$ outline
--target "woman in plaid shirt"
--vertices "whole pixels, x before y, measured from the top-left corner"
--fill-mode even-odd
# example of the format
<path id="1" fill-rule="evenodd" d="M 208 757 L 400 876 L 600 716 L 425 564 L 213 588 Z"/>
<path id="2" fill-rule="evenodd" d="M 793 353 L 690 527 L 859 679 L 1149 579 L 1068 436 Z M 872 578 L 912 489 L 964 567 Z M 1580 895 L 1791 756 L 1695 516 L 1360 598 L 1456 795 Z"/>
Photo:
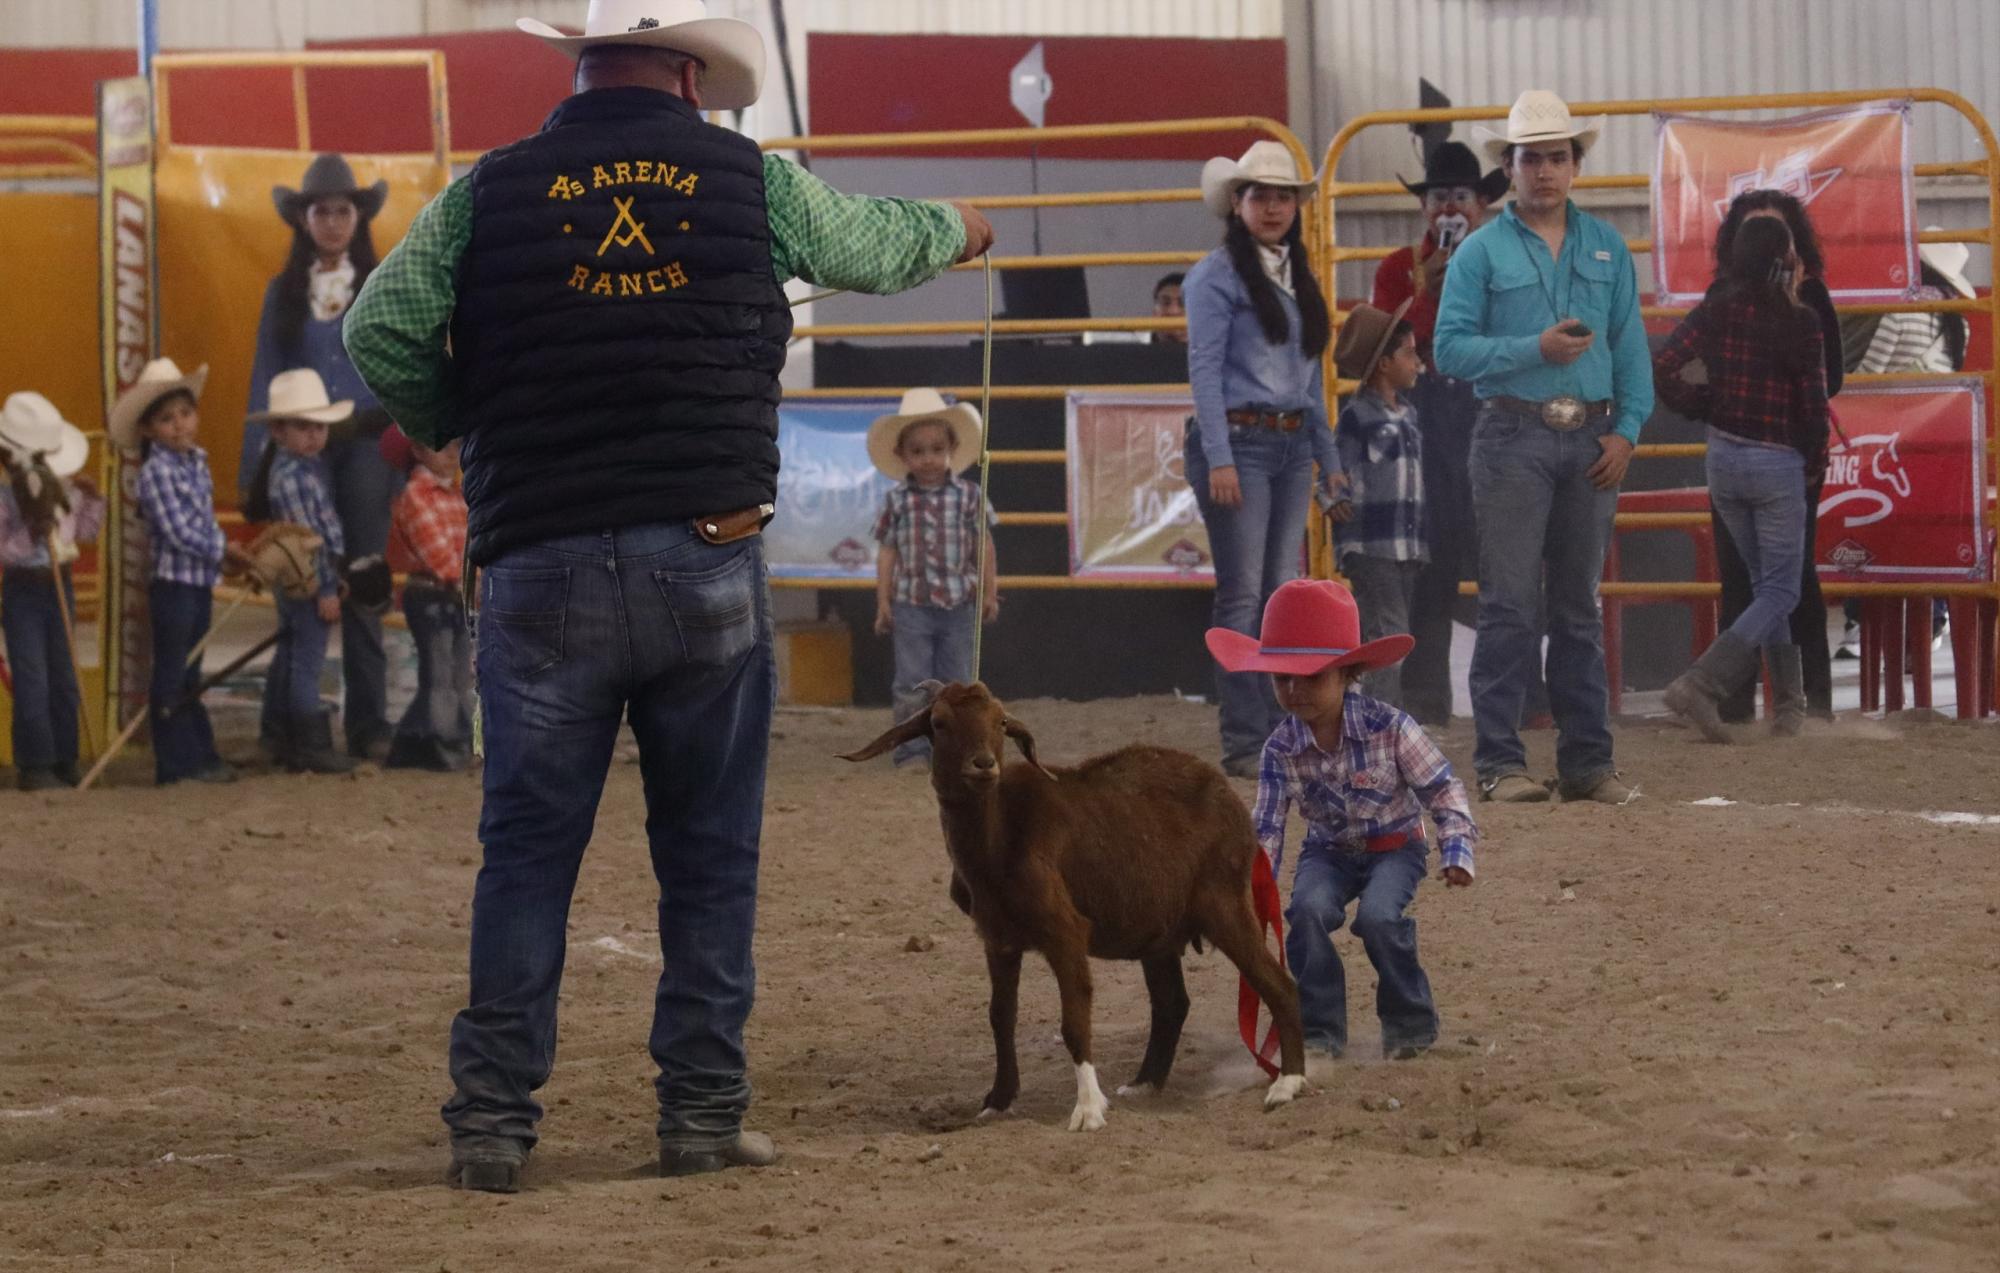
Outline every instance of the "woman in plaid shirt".
<path id="1" fill-rule="evenodd" d="M 1693 722 L 1711 742 L 1731 741 L 1720 715 L 1721 701 L 1757 674 L 1760 646 L 1768 659 L 1776 692 L 1775 733 L 1796 735 L 1806 715 L 1799 646 L 1791 642 L 1790 616 L 1800 596 L 1808 477 L 1825 468 L 1829 414 L 1821 318 L 1798 298 L 1802 267 L 1790 230 L 1781 218 L 1761 217 L 1746 221 L 1735 237 L 1725 269 L 1698 307 L 1678 327 L 1654 360 L 1658 396 L 1681 415 L 1708 422 L 1707 472 L 1712 505 L 1746 560 L 1752 583 L 1752 602 L 1689 670 L 1667 687 L 1668 708 Z M 1706 369 L 1699 384 L 1681 376 L 1698 359 Z"/>

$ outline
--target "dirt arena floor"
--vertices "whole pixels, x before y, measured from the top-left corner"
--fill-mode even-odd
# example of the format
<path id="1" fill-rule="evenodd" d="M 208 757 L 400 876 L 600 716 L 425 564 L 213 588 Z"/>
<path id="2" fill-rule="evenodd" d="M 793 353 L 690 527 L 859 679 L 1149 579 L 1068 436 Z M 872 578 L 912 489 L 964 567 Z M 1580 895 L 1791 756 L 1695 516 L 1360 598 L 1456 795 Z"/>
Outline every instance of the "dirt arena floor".
<path id="1" fill-rule="evenodd" d="M 767 812 L 752 1124 L 775 1133 L 786 1156 L 778 1168 L 669 1182 L 652 1178 L 651 1064 L 643 1051 L 657 961 L 636 767 L 615 766 L 573 913 L 561 1052 L 526 1193 L 470 1196 L 444 1187 L 443 1041 L 462 991 L 478 785 L 472 776 L 257 777 L 233 788 L 0 796 L 0 1270 L 1025 1269 L 1961 1270 L 2000 1268 L 2000 728 L 1854 720 L 1791 742 L 1718 749 L 1658 723 L 1622 727 L 1620 760 L 1646 797 L 1634 806 L 1484 807 L 1479 883 L 1463 893 L 1427 883 L 1415 905 L 1447 1043 L 1417 1062 L 1342 1061 L 1299 1104 L 1265 1115 L 1233 1026 L 1235 975 L 1216 955 L 1188 956 L 1194 1008 L 1172 1086 L 1156 1100 L 1115 1100 L 1108 1129 L 1088 1136 L 1062 1130 L 1074 1092 L 1046 967 L 1031 962 L 1022 986 L 1023 1099 L 1007 1120 L 972 1122 L 990 1073 L 983 962 L 968 923 L 952 906 L 928 783 L 879 761 L 859 769 L 831 759 L 886 723 L 877 713 L 780 713 Z M 1140 738 L 1206 750 L 1213 711 L 1169 698 L 1095 704 L 1015 703 L 1054 762 Z M 1137 1067 L 1147 1012 L 1136 966 L 1098 965 L 1098 1055 L 1110 1088 Z M 1372 972 L 1346 932 L 1358 1055 L 1372 1051 Z M 1469 762 L 1469 729 L 1446 736 L 1454 761 Z"/>

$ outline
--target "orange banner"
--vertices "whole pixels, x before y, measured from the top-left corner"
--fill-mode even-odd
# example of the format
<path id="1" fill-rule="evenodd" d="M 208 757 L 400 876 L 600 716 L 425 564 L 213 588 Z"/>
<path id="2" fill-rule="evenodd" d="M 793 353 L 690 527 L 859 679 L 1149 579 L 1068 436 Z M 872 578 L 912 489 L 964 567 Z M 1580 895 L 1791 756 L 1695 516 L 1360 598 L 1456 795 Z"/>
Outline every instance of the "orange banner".
<path id="1" fill-rule="evenodd" d="M 1207 533 L 1183 471 L 1185 421 L 1194 412 L 1190 399 L 1161 396 L 1109 396 L 1072 394 L 1067 397 L 1067 430 L 1071 574 L 1080 577 L 1116 577 L 1148 582 L 1214 577 Z"/>
<path id="2" fill-rule="evenodd" d="M 1908 296 L 1917 277 L 1916 226 L 1907 101 L 1885 101 L 1763 122 L 1718 121 L 1707 117 L 1656 115 L 1657 149 L 1653 178 L 1654 262 L 1657 290 L 1665 304 L 1688 305 L 1702 298 L 1714 274 L 1714 238 L 1733 199 L 1750 190 L 1775 188 L 1805 203 L 1827 262 L 1826 285 L 1837 300 L 1892 300 Z"/>

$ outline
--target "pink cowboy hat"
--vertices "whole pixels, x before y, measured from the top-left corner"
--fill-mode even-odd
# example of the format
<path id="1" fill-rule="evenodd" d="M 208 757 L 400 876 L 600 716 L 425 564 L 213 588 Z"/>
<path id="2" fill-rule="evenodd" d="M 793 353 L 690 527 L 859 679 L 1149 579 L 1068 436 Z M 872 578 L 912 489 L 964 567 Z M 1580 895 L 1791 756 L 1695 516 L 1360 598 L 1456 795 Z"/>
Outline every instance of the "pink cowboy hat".
<path id="1" fill-rule="evenodd" d="M 1406 657 L 1414 645 L 1414 637 L 1401 633 L 1362 644 L 1358 611 L 1350 590 L 1330 580 L 1298 580 L 1286 582 L 1273 593 L 1264 611 L 1260 639 L 1222 628 L 1210 628 L 1205 635 L 1208 649 L 1225 670 L 1232 672 L 1260 672 L 1309 677 L 1331 666 L 1371 669 L 1389 666 Z"/>

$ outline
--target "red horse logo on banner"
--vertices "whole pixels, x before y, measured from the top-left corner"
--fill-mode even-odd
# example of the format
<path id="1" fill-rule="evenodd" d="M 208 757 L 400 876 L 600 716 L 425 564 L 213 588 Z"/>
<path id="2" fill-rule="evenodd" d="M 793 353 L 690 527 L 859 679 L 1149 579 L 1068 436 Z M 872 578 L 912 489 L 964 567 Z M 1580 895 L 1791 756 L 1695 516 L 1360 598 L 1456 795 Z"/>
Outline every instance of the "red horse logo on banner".
<path id="1" fill-rule="evenodd" d="M 1816 562 L 1823 578 L 1870 582 L 1981 581 L 1990 577 L 1990 538 L 1984 519 L 1984 381 L 1940 377 L 1927 382 L 1856 386 L 1842 393 L 1837 404 L 1845 435 L 1828 453 L 1824 487 L 1818 508 Z"/>

